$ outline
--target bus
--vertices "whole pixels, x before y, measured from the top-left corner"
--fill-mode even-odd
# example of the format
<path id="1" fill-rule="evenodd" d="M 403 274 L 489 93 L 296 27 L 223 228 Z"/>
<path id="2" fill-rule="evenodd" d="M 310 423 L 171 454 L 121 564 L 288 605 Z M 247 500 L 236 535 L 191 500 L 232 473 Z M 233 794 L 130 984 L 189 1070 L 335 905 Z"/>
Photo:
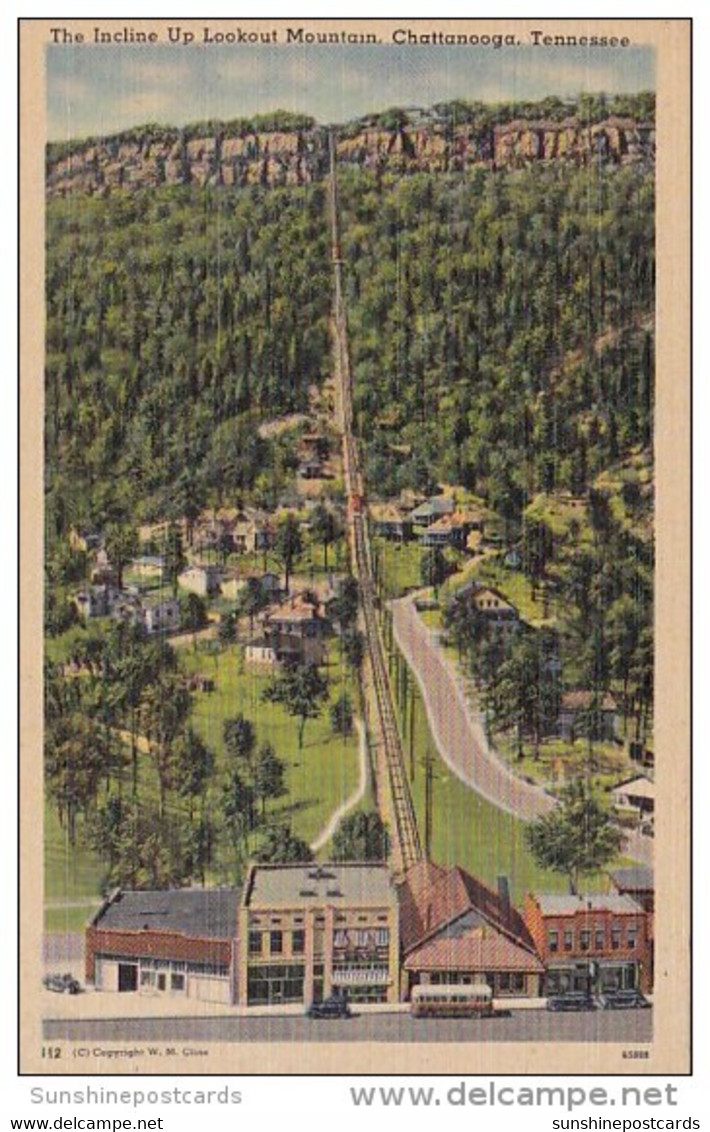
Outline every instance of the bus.
<path id="1" fill-rule="evenodd" d="M 413 1017 L 489 1017 L 494 1013 L 491 987 L 487 984 L 472 984 L 468 985 L 417 985 L 412 989 L 411 1000 L 411 1013 Z"/>

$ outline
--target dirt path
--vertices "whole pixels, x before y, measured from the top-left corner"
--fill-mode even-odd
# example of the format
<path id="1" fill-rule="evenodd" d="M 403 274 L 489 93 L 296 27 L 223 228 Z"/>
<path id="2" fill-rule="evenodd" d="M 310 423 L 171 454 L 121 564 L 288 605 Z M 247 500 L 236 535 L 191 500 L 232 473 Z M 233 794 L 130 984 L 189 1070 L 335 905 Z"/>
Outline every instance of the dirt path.
<path id="1" fill-rule="evenodd" d="M 355 723 L 359 738 L 359 781 L 355 790 L 333 813 L 327 824 L 318 836 L 311 844 L 312 852 L 317 852 L 330 840 L 343 817 L 358 805 L 364 796 L 368 783 L 367 743 L 364 725 L 358 719 Z"/>

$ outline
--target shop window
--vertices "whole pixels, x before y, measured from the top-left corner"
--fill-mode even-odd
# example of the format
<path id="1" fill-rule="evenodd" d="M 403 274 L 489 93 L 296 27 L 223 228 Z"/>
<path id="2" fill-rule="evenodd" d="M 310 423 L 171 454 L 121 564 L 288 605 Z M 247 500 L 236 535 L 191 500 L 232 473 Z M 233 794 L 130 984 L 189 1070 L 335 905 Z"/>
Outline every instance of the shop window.
<path id="1" fill-rule="evenodd" d="M 272 965 L 252 968 L 248 974 L 247 998 L 249 1004 L 276 1004 L 288 1002 L 302 1002 L 304 986 L 304 967 L 296 965 Z"/>

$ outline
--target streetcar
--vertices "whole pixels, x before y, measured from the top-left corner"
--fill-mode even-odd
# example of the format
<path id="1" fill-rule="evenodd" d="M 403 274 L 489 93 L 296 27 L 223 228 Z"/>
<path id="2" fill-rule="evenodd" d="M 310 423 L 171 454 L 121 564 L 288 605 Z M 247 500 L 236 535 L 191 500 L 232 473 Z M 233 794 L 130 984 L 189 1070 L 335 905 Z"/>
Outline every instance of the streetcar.
<path id="1" fill-rule="evenodd" d="M 411 1015 L 416 1018 L 431 1017 L 489 1017 L 494 1015 L 492 989 L 488 984 L 453 985 L 417 985 L 412 989 L 411 1000 Z"/>

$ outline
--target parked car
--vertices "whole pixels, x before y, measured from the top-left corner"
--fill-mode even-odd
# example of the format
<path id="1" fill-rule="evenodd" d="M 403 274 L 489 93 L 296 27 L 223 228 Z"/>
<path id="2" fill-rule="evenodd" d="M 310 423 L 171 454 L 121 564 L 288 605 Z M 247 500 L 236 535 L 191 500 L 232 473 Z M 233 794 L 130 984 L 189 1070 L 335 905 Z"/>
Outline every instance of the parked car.
<path id="1" fill-rule="evenodd" d="M 551 1011 L 583 1011 L 595 1009 L 595 1003 L 593 997 L 588 992 L 568 992 L 548 997 L 547 1004 L 547 1009 Z"/>
<path id="2" fill-rule="evenodd" d="M 81 983 L 68 972 L 66 973 L 51 973 L 45 976 L 43 980 L 43 984 L 46 989 L 59 993 L 67 993 L 73 995 L 78 994 L 81 990 Z"/>
<path id="3" fill-rule="evenodd" d="M 616 989 L 609 989 L 598 996 L 598 1004 L 601 1009 L 620 1009 L 647 1008 L 651 1005 L 640 991 L 633 989 L 628 990 Z"/>
<path id="4" fill-rule="evenodd" d="M 308 1008 L 306 1013 L 309 1018 L 319 1019 L 320 1018 L 347 1018 L 352 1017 L 352 1012 L 345 997 L 336 996 L 332 996 L 320 1002 L 314 1002 Z"/>

